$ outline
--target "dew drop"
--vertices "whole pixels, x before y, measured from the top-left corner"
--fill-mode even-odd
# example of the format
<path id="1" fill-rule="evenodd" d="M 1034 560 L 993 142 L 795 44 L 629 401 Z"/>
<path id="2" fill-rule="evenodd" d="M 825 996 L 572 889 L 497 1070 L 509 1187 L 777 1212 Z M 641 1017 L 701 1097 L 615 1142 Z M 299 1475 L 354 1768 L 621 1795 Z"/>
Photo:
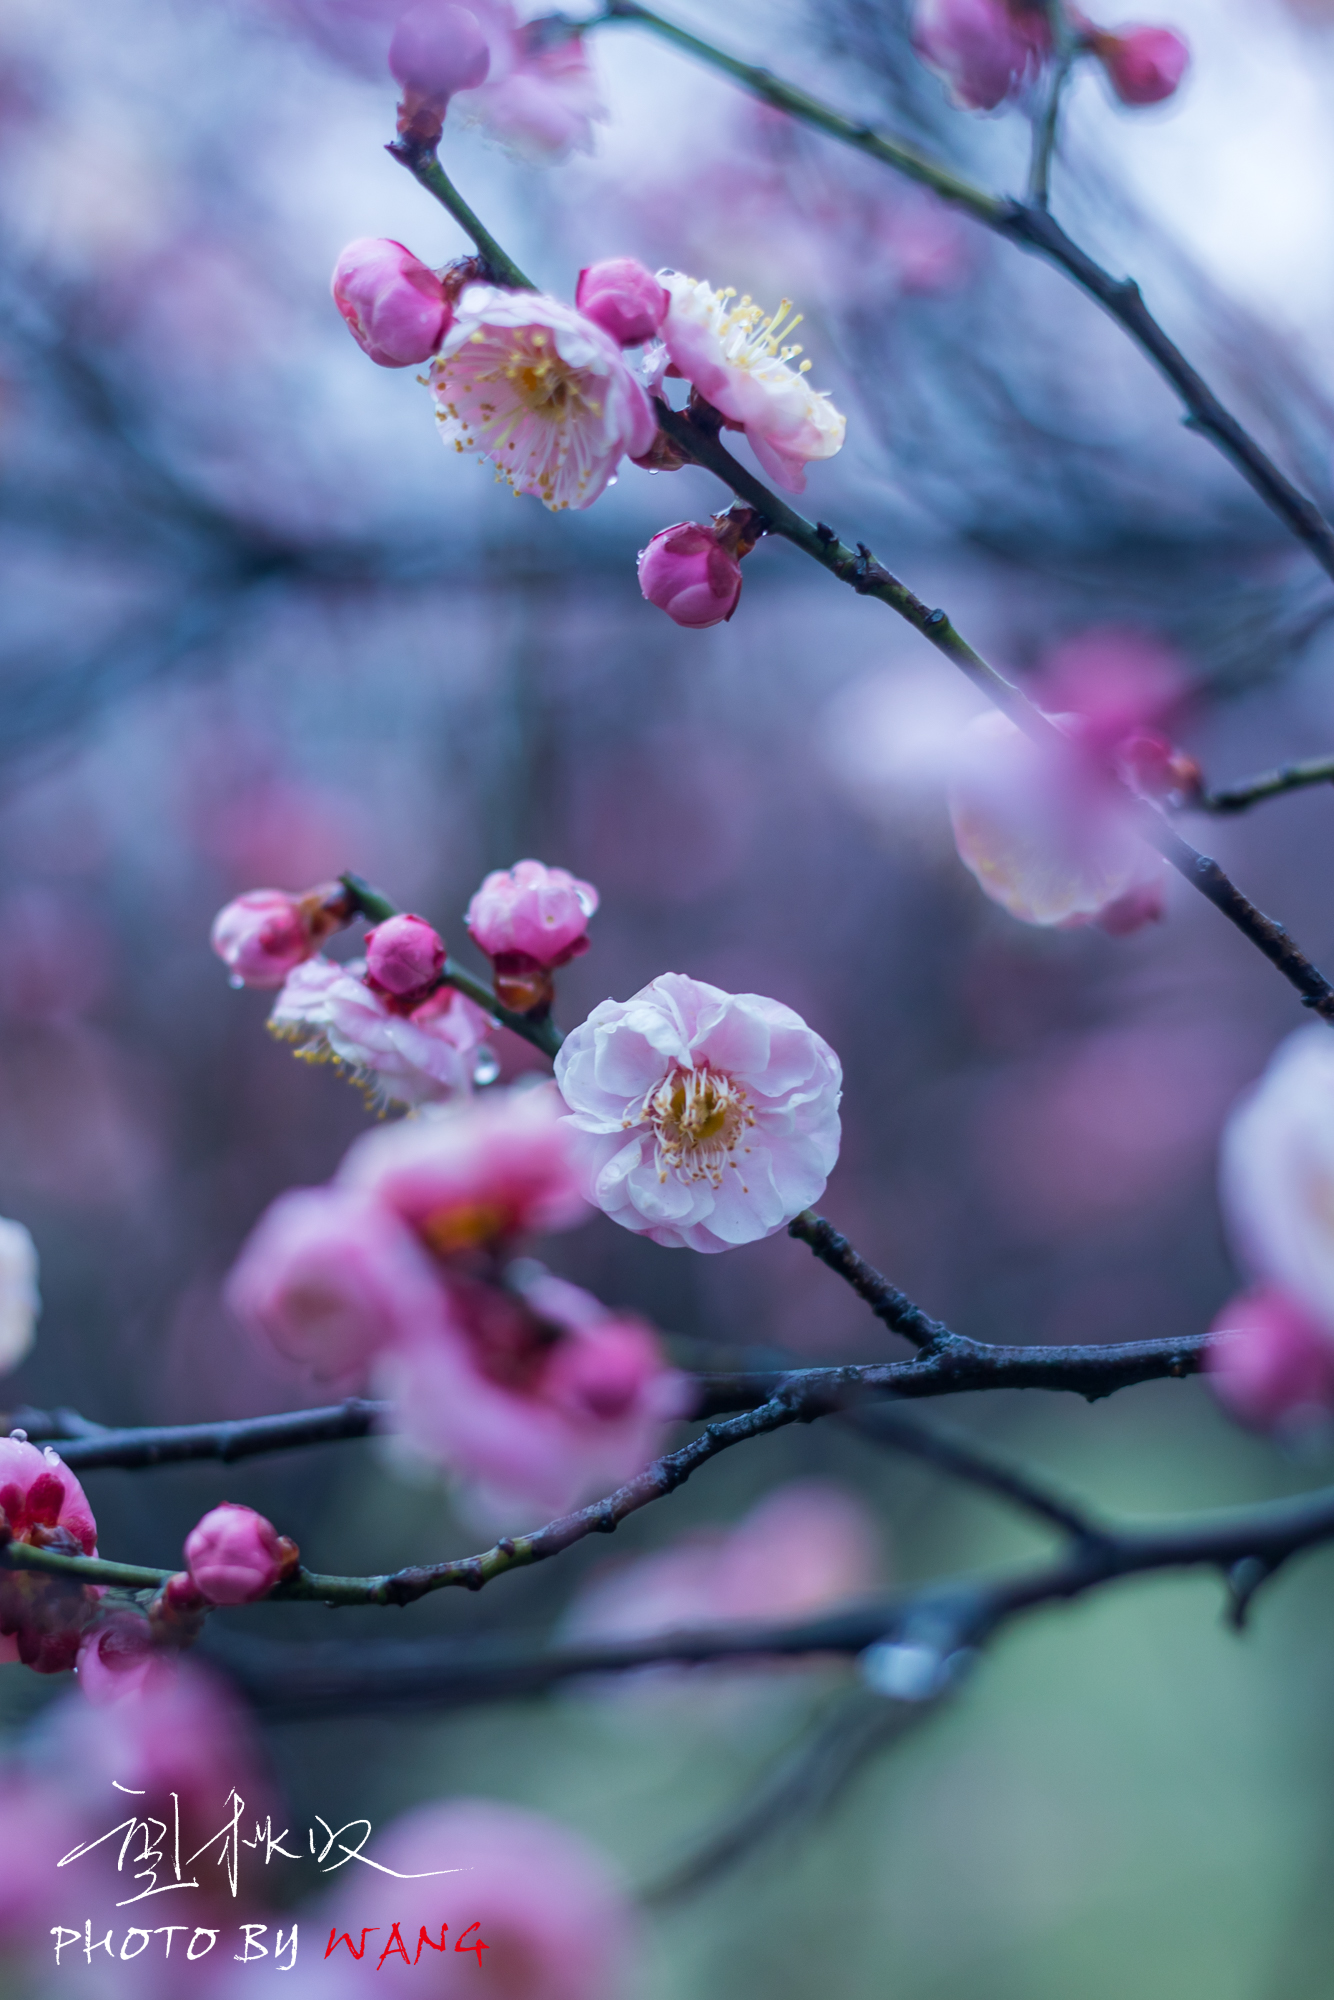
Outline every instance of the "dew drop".
<path id="1" fill-rule="evenodd" d="M 234 990 L 243 990 L 245 985 L 245 979 L 238 973 L 234 972 L 229 975 L 228 982 L 229 986 Z"/>
<path id="2" fill-rule="evenodd" d="M 474 1064 L 473 1081 L 478 1087 L 484 1087 L 494 1082 L 500 1074 L 500 1062 L 494 1051 L 484 1046 L 478 1053 Z"/>

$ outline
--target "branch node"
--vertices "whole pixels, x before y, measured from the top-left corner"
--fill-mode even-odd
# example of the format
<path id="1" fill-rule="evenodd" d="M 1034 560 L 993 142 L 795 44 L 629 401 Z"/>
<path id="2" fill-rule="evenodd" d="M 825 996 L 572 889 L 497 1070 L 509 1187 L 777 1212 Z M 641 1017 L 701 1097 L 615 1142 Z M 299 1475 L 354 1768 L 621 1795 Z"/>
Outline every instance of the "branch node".
<path id="1" fill-rule="evenodd" d="M 1235 1563 L 1226 1573 L 1228 1600 L 1225 1615 L 1228 1623 L 1234 1631 L 1240 1632 L 1246 1629 L 1253 1600 L 1258 1591 L 1279 1566 L 1275 1563 L 1257 1556 L 1249 1556 Z"/>

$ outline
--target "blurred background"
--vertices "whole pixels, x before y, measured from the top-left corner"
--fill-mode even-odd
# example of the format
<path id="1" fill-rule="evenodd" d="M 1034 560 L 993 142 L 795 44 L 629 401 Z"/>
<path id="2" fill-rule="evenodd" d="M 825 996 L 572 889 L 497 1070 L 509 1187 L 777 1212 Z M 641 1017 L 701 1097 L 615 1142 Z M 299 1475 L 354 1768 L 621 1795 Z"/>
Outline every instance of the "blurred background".
<path id="1" fill-rule="evenodd" d="M 564 1022 L 670 968 L 795 1006 L 843 1057 L 846 1141 L 823 1211 L 926 1309 L 982 1340 L 1102 1340 L 1200 1331 L 1234 1285 L 1213 1191 L 1216 1138 L 1227 1108 L 1301 1016 L 1288 990 L 1204 902 L 1173 879 L 1166 922 L 1128 939 L 1026 930 L 986 902 L 955 856 L 942 796 L 947 748 L 976 703 L 913 634 L 777 545 L 756 551 L 731 625 L 683 633 L 640 599 L 633 556 L 656 528 L 725 504 L 704 473 L 624 474 L 593 512 L 552 517 L 438 447 L 425 390 L 359 354 L 328 298 L 328 272 L 348 238 L 393 235 L 436 265 L 466 248 L 454 225 L 391 160 L 390 0 L 0 0 L 0 1209 L 34 1231 L 46 1304 L 37 1349 L 6 1387 L 8 1406 L 69 1404 L 104 1424 L 203 1421 L 321 1400 L 249 1348 L 220 1305 L 219 1284 L 252 1222 L 283 1187 L 325 1180 L 366 1118 L 359 1095 L 266 1036 L 264 995 L 232 992 L 207 943 L 212 913 L 235 892 L 359 870 L 464 948 L 462 909 L 484 872 L 533 854 L 600 887 L 593 951 L 560 975 Z M 1216 454 L 1189 433 L 1149 364 L 1069 284 L 863 160 L 769 114 L 626 25 L 593 41 L 608 116 L 593 154 L 540 170 L 451 125 L 442 156 L 468 198 L 540 283 L 568 297 L 581 264 L 620 251 L 801 307 L 814 379 L 850 417 L 845 453 L 812 473 L 807 509 L 875 552 L 1044 699 L 1117 659 L 1147 674 L 1212 782 L 1334 747 L 1329 583 Z M 1334 1826 L 1329 1553 L 1286 1573 L 1237 1640 L 1208 1581 L 1162 1579 L 1034 1619 L 999 1643 L 946 1714 L 860 1767 L 834 1806 L 653 1917 L 642 1993 L 915 2000 L 1291 2000 L 1328 1991 Z M 1129 115 L 1090 73 L 1072 90 L 1055 211 L 1105 263 L 1130 270 L 1189 355 L 1318 501 L 1334 499 L 1334 13 L 1267 0 L 1171 0 L 1195 67 L 1172 104 Z M 647 1888 L 692 1852 L 853 1684 L 850 1670 L 820 1667 L 570 1692 L 531 1703 L 256 1722 L 294 1822 L 395 1814 L 458 1793 L 524 1803 L 576 1827 Z M 787 1481 L 813 1523 L 810 1599 L 1019 1561 L 1042 1544 L 992 1507 L 826 1423 L 733 1452 L 618 1535 L 468 1597 L 445 1593 L 392 1620 L 392 1637 L 583 1630 L 635 1558 L 735 1524 Z M 260 1507 L 318 1569 L 359 1573 L 471 1551 L 477 1531 L 366 1443 L 241 1466 L 87 1476 L 104 1553 L 169 1566 L 199 1513 L 223 1498 Z M 1243 1502 L 1330 1474 L 1239 1433 L 1193 1381 L 1138 1388 L 1097 1407 L 1030 1396 L 959 1399 L 940 1412 L 1131 1515 Z M 683 1359 L 754 1346 L 822 1362 L 898 1351 L 843 1286 L 786 1236 L 715 1259 L 662 1250 L 598 1218 L 541 1249 L 554 1268 L 681 1338 Z M 675 15 L 1005 189 L 1022 184 L 1025 120 L 962 115 L 909 53 L 901 0 L 743 5 Z M 1331 799 L 1313 791 L 1236 821 L 1186 827 L 1329 969 Z M 294 1607 L 231 1615 L 228 1628 L 297 1643 L 329 1633 L 329 1613 Z M 0 1705 L 15 1740 L 66 1687 L 5 1668 Z M 13 1954 L 4 1992 L 44 1993 L 51 1974 Z M 338 1636 L 384 1637 L 388 1616 L 340 1614 Z"/>

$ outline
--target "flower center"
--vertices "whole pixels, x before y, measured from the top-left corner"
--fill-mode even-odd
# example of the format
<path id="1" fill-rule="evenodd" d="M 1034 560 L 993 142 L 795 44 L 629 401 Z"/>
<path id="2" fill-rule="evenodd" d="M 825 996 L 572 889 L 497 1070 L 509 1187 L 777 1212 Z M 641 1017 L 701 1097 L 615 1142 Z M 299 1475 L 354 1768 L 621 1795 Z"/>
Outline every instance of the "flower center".
<path id="1" fill-rule="evenodd" d="M 527 345 L 519 348 L 506 360 L 501 373 L 525 408 L 539 418 L 559 425 L 578 420 L 591 407 L 582 393 L 577 371 L 564 361 L 545 332 L 537 330 L 529 332 Z"/>
<path id="2" fill-rule="evenodd" d="M 774 360 L 787 365 L 803 352 L 802 347 L 789 340 L 805 316 L 794 312 L 791 301 L 785 298 L 774 313 L 768 315 L 746 294 L 733 307 L 728 302 L 736 297 L 735 288 L 727 287 L 716 295 L 717 333 L 723 345 L 726 360 L 732 365 L 752 370 Z M 810 360 L 802 360 L 797 373 L 806 373 L 811 367 Z"/>
<path id="3" fill-rule="evenodd" d="M 670 1170 L 687 1180 L 708 1180 L 717 1189 L 727 1166 L 737 1167 L 736 1150 L 748 1128 L 755 1122 L 747 1093 L 728 1076 L 707 1066 L 697 1069 L 675 1068 L 645 1096 L 638 1119 L 627 1117 L 626 1124 L 648 1122 L 653 1129 L 659 1178 L 665 1181 Z"/>

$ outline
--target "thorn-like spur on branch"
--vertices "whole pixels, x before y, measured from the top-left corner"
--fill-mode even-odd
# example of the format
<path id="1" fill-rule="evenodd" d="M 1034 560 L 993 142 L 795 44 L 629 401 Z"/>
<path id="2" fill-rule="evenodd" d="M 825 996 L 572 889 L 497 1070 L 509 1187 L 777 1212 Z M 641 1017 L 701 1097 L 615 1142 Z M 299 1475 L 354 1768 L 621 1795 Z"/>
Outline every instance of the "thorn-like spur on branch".
<path id="1" fill-rule="evenodd" d="M 540 1020 L 508 1008 L 499 1001 L 493 989 L 451 957 L 447 957 L 438 983 L 453 987 L 492 1016 L 502 1025 L 550 1057 L 554 1057 L 563 1043 L 563 1033 L 549 1015 Z M 345 886 L 355 910 L 373 924 L 399 914 L 396 904 L 355 873 L 346 872 L 338 878 Z"/>
<path id="2" fill-rule="evenodd" d="M 687 459 L 711 471 L 769 521 L 770 531 L 788 540 L 861 595 L 878 598 L 928 640 L 1035 742 L 1066 744 L 1050 720 L 1018 688 L 970 647 L 941 608 L 931 609 L 878 561 L 864 542 L 849 548 L 826 524 L 807 521 L 744 468 L 722 445 L 715 427 L 688 408 L 677 413 L 659 398 L 656 407 L 660 424 Z M 1216 861 L 1193 848 L 1148 800 L 1134 801 L 1138 830 L 1183 878 L 1215 905 L 1297 990 L 1306 1006 L 1334 1024 L 1334 988 L 1294 943 L 1284 928 L 1252 904 Z"/>
<path id="3" fill-rule="evenodd" d="M 861 1604 L 795 1625 L 734 1627 L 661 1635 L 639 1641 L 548 1647 L 492 1639 L 291 1643 L 227 1640 L 210 1646 L 259 1708 L 302 1714 L 411 1705 L 458 1705 L 529 1697 L 583 1675 L 631 1672 L 649 1665 L 838 1654 L 865 1655 L 866 1678 L 879 1692 L 929 1702 L 949 1684 L 959 1664 L 1014 1620 L 1045 1605 L 1071 1601 L 1117 1580 L 1169 1570 L 1212 1569 L 1227 1583 L 1233 1602 L 1248 1606 L 1256 1588 L 1298 1554 L 1334 1539 L 1333 1487 L 1243 1510 L 1220 1511 L 1152 1527 L 1117 1525 L 1071 1545 L 1051 1562 L 1005 1577 L 933 1586 L 897 1599 Z M 942 1671 L 932 1676 L 927 1659 L 913 1660 L 914 1678 L 896 1676 L 890 1652 L 935 1653 Z"/>
<path id="4" fill-rule="evenodd" d="M 607 0 L 601 21 L 636 23 L 726 75 L 765 102 L 924 185 L 1018 247 L 1039 254 L 1063 272 L 1115 320 L 1170 383 L 1185 408 L 1187 425 L 1214 444 L 1233 464 L 1284 526 L 1308 548 L 1325 571 L 1334 578 L 1334 531 L 1314 503 L 1295 486 L 1228 411 L 1150 313 L 1135 282 L 1117 279 L 1093 260 L 1057 225 L 1042 201 L 1043 187 L 1028 204 L 992 196 L 896 139 L 846 117 L 814 97 L 772 76 L 767 70 L 743 63 L 631 0 Z"/>
<path id="5" fill-rule="evenodd" d="M 385 148 L 457 221 L 474 244 L 495 283 L 512 289 L 533 291 L 537 289 L 488 231 L 441 168 L 435 148 L 401 135 Z"/>
<path id="6" fill-rule="evenodd" d="M 1334 757 L 1323 757 L 1287 764 L 1219 789 L 1206 792 L 1196 801 L 1192 801 L 1192 809 L 1223 815 L 1239 813 L 1267 800 L 1294 791 L 1324 784 L 1334 784 Z"/>

